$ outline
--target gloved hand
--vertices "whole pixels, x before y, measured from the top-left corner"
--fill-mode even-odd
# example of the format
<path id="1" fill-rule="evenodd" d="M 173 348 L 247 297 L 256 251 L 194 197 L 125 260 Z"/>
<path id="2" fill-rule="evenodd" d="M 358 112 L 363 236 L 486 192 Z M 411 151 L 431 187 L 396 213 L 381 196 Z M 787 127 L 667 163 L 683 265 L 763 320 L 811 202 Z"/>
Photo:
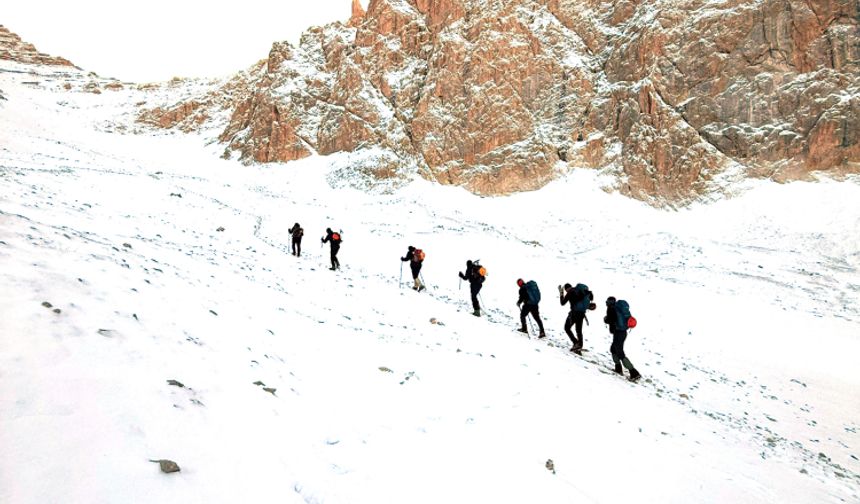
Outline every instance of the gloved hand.
<path id="1" fill-rule="evenodd" d="M 518 300 L 516 304 L 517 304 L 518 307 L 520 307 L 522 303 L 523 302 Z"/>
<path id="2" fill-rule="evenodd" d="M 563 294 L 564 292 L 563 286 L 562 285 L 558 285 L 558 288 L 559 294 Z"/>

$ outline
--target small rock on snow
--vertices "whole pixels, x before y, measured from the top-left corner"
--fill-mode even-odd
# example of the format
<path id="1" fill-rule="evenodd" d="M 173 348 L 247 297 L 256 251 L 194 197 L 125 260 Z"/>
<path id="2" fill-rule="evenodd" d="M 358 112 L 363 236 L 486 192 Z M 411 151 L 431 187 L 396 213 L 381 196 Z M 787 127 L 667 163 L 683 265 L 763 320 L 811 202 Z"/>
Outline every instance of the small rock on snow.
<path id="1" fill-rule="evenodd" d="M 158 463 L 162 472 L 167 473 L 179 472 L 180 468 L 176 462 L 166 459 L 162 459 L 156 460 L 150 459 L 150 462 Z"/>

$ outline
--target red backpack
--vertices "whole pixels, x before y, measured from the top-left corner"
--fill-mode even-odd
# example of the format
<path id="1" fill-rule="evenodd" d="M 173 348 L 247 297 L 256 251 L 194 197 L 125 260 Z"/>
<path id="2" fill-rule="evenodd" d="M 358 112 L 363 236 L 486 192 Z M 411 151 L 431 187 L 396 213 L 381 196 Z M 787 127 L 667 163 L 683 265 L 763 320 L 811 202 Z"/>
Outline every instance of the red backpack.
<path id="1" fill-rule="evenodd" d="M 341 241 L 340 234 L 336 232 L 335 231 L 332 235 L 331 240 L 336 242 L 340 242 Z"/>
<path id="2" fill-rule="evenodd" d="M 425 258 L 425 254 L 422 249 L 415 249 L 413 253 L 413 261 L 418 262 L 422 262 Z"/>

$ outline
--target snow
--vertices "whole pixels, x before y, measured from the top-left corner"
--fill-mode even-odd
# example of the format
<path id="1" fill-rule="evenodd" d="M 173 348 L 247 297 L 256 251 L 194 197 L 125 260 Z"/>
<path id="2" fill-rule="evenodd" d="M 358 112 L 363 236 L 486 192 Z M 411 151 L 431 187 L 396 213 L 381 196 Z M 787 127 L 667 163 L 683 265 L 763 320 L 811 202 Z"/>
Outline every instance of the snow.
<path id="1" fill-rule="evenodd" d="M 0 502 L 625 502 L 843 502 L 860 500 L 858 335 L 860 279 L 860 185 L 856 179 L 779 184 L 751 180 L 737 197 L 668 212 L 599 189 L 608 183 L 594 170 L 578 170 L 538 191 L 489 199 L 417 178 L 384 194 L 362 192 L 342 182 L 350 167 L 391 156 L 383 150 L 310 158 L 283 165 L 247 166 L 217 158 L 223 146 L 202 146 L 198 135 L 120 135 L 99 130 L 105 121 L 125 114 L 140 92 L 85 94 L 23 85 L 31 76 L 0 71 L 4 98 L 0 126 L 0 284 Z M 573 356 L 561 328 L 567 311 L 556 303 L 555 285 L 582 281 L 592 288 L 599 306 L 609 294 L 628 300 L 640 324 L 627 338 L 626 353 L 644 376 L 635 386 L 613 375 L 601 311 L 590 312 L 584 357 Z M 516 333 L 516 283 L 518 277 L 537 280 L 544 295 L 541 312 L 549 337 L 541 341 Z M 456 277 L 466 259 L 479 259 L 490 270 L 482 295 L 486 317 L 471 317 L 467 288 Z M 398 287 L 402 256 L 410 243 L 426 251 L 425 293 Z M 342 272 L 327 271 L 327 249 L 316 243 L 326 227 L 343 230 Z M 301 259 L 288 255 L 286 230 L 297 220 L 306 230 Z M 166 475 L 149 459 L 175 459 L 182 472 Z"/>

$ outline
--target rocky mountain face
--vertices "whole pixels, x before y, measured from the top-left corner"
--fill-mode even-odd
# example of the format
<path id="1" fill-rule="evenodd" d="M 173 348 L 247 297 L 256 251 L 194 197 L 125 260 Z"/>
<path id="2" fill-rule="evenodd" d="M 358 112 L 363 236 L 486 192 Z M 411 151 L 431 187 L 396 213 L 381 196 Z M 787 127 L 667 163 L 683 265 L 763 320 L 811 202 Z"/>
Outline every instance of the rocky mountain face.
<path id="1" fill-rule="evenodd" d="M 444 183 L 461 185 L 482 195 L 536 189 L 575 165 L 600 169 L 613 176 L 620 191 L 656 203 L 683 203 L 742 177 L 800 178 L 820 169 L 836 175 L 857 171 L 860 164 L 860 0 L 371 0 L 366 10 L 354 0 L 349 21 L 308 29 L 297 45 L 275 42 L 267 58 L 221 86 L 142 110 L 138 120 L 148 125 L 209 133 L 225 146 L 224 156 L 262 163 L 290 161 L 314 154 L 349 153 L 351 174 L 372 184 L 416 174 Z M 10 43 L 0 32 L 0 51 Z"/>
<path id="2" fill-rule="evenodd" d="M 57 57 L 53 57 L 38 51 L 32 44 L 22 41 L 20 37 L 10 31 L 2 25 L 0 25 L 0 60 L 9 60 L 21 63 L 30 64 L 50 65 L 74 67 L 71 62 L 63 58 Z"/>
<path id="3" fill-rule="evenodd" d="M 538 188 L 571 165 L 604 169 L 618 176 L 620 190 L 646 200 L 682 202 L 713 189 L 715 180 L 747 176 L 797 178 L 816 170 L 857 171 L 860 156 L 860 0 L 614 0 L 371 0 L 365 13 L 355 0 L 350 21 L 307 30 L 298 46 L 276 42 L 264 64 L 252 70 L 246 94 L 223 90 L 233 101 L 233 110 L 220 135 L 228 157 L 234 153 L 249 162 L 287 161 L 318 153 L 371 150 L 375 155 L 360 157 L 354 169 L 382 179 L 415 171 L 443 183 L 462 185 L 478 193 L 493 194 Z M 164 127 L 180 126 L 192 106 L 187 102 L 145 114 L 146 120 Z"/>

